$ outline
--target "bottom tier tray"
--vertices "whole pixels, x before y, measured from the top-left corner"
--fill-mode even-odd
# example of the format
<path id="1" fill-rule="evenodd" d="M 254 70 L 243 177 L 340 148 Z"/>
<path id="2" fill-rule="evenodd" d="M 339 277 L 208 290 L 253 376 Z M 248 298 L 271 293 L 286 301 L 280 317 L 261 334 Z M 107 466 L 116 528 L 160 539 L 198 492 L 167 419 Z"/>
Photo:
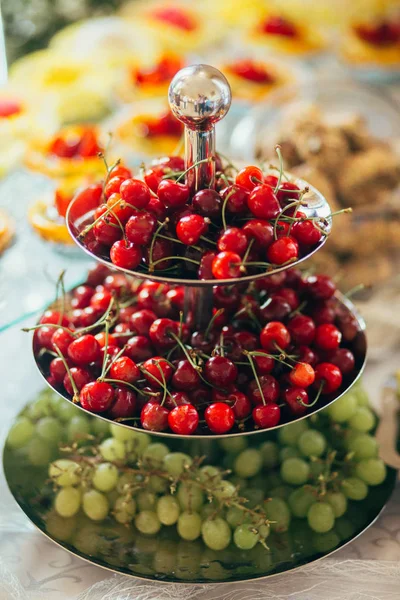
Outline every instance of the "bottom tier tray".
<path id="1" fill-rule="evenodd" d="M 369 488 L 368 496 L 362 501 L 349 501 L 345 514 L 335 520 L 335 527 L 326 533 L 317 533 L 311 530 L 306 519 L 292 518 L 288 530 L 282 533 L 272 531 L 267 539 L 268 549 L 258 543 L 251 550 L 241 550 L 231 543 L 226 549 L 217 552 L 206 547 L 200 538 L 192 542 L 181 540 L 174 527 L 163 527 L 156 536 L 147 536 L 138 532 L 133 525 L 121 525 L 108 515 L 101 523 L 90 520 L 81 510 L 71 518 L 61 518 L 53 508 L 54 486 L 48 477 L 48 463 L 61 455 L 56 443 L 56 433 L 49 434 L 48 443 L 37 443 L 38 438 L 36 432 L 28 445 L 21 442 L 14 428 L 14 439 L 10 435 L 3 454 L 4 472 L 10 491 L 25 514 L 41 532 L 65 549 L 93 564 L 115 572 L 155 581 L 197 583 L 241 581 L 267 577 L 295 569 L 329 555 L 353 540 L 374 523 L 390 498 L 395 486 L 397 471 L 389 466 L 383 483 Z M 20 415 L 34 422 L 42 418 L 58 419 L 62 439 L 79 448 L 79 436 L 84 432 L 105 437 L 110 435 L 108 425 L 96 418 L 86 418 L 74 405 L 66 405 L 47 390 L 39 398 L 27 405 Z M 193 456 L 202 453 L 207 455 L 207 463 L 222 461 L 224 468 L 232 464 L 232 455 L 223 455 L 217 441 L 169 441 L 171 450 L 182 450 Z M 260 444 L 264 441 L 276 439 L 276 434 L 263 433 L 251 440 L 252 444 Z M 315 429 L 321 428 L 321 417 L 312 417 Z"/>

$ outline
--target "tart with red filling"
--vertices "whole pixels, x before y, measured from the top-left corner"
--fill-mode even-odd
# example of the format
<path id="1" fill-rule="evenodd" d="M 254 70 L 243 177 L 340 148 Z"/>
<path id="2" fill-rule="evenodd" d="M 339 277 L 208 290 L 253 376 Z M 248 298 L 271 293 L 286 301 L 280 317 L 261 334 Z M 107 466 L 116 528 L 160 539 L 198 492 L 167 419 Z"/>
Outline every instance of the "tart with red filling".
<path id="1" fill-rule="evenodd" d="M 272 50 L 291 55 L 304 55 L 317 52 L 323 49 L 325 45 L 325 41 L 322 35 L 315 27 L 311 27 L 283 16 L 271 13 L 265 16 L 252 27 L 249 33 L 252 42 L 268 47 Z"/>
<path id="2" fill-rule="evenodd" d="M 361 66 L 370 64 L 383 67 L 398 68 L 400 71 L 400 18 L 391 20 L 387 19 L 376 21 L 360 22 L 353 25 L 345 37 L 342 46 L 342 53 L 346 61 Z"/>

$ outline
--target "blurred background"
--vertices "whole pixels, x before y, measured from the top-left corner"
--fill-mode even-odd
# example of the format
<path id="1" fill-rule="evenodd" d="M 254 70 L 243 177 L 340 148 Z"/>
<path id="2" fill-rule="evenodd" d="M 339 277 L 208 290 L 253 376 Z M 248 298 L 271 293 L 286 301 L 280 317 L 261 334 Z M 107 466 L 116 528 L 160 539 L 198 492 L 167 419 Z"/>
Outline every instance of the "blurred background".
<path id="1" fill-rule="evenodd" d="M 63 220 L 68 204 L 78 188 L 102 176 L 104 166 L 97 153 L 106 148 L 109 159 L 121 158 L 130 168 L 149 163 L 157 156 L 182 152 L 180 124 L 171 117 L 166 100 L 169 82 L 180 67 L 197 62 L 207 62 L 222 70 L 231 84 L 234 99 L 229 115 L 219 125 L 217 144 L 220 151 L 230 155 L 237 163 L 274 162 L 274 145 L 280 142 L 286 167 L 312 183 L 325 194 L 334 211 L 351 206 L 354 213 L 337 217 L 330 242 L 316 255 L 316 267 L 333 275 L 345 291 L 363 282 L 369 286 L 368 299 L 385 286 L 397 286 L 400 245 L 400 8 L 399 0 L 335 0 L 315 2 L 311 0 L 204 0 L 198 3 L 170 0 L 1 0 L 4 41 L 0 46 L 0 241 L 0 327 L 40 308 L 50 297 L 59 270 L 66 267 L 72 284 L 78 281 L 87 266 L 79 251 L 72 246 Z"/>

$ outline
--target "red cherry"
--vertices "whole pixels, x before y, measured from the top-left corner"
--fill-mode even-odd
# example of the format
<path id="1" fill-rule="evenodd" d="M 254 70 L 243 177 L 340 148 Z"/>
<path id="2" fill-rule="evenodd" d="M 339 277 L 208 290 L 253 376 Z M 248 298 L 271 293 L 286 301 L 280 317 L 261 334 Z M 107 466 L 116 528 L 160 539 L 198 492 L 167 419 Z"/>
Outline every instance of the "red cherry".
<path id="1" fill-rule="evenodd" d="M 97 291 L 92 297 L 90 301 L 90 306 L 94 309 L 102 312 L 103 314 L 109 307 L 112 299 L 112 295 L 110 291 L 105 289 L 100 290 L 102 291 Z"/>
<path id="2" fill-rule="evenodd" d="M 186 392 L 174 391 L 169 397 L 168 395 L 164 403 L 164 404 L 168 410 L 173 410 L 176 406 L 187 405 L 191 404 L 189 396 Z"/>
<path id="3" fill-rule="evenodd" d="M 253 190 L 257 186 L 263 181 L 263 174 L 260 168 L 253 166 L 247 166 L 240 171 L 236 176 L 235 183 L 247 190 Z"/>
<path id="4" fill-rule="evenodd" d="M 220 216 L 222 204 L 222 200 L 219 194 L 214 190 L 208 189 L 204 189 L 199 191 L 193 196 L 192 203 L 193 210 L 205 217 L 209 217 L 211 218 Z"/>
<path id="5" fill-rule="evenodd" d="M 64 362 L 61 358 L 57 357 L 52 360 L 49 366 L 49 371 L 56 385 L 60 385 L 63 381 L 66 373 L 66 368 Z"/>
<path id="6" fill-rule="evenodd" d="M 119 194 L 121 184 L 126 180 L 123 177 L 119 176 L 115 176 L 111 178 L 110 178 L 107 183 L 104 189 L 104 193 L 107 198 L 109 198 L 114 194 Z"/>
<path id="7" fill-rule="evenodd" d="M 191 435 L 196 429 L 199 422 L 199 416 L 195 407 L 190 404 L 184 404 L 175 407 L 168 415 L 168 422 L 169 426 L 173 432 L 182 435 Z"/>
<path id="8" fill-rule="evenodd" d="M 158 187 L 157 192 L 159 199 L 167 208 L 174 209 L 180 208 L 186 204 L 189 198 L 190 191 L 188 186 L 185 184 L 166 179 L 161 181 Z"/>
<path id="9" fill-rule="evenodd" d="M 263 348 L 269 352 L 275 352 L 278 350 L 285 350 L 289 344 L 291 339 L 288 329 L 281 323 L 272 321 L 267 323 L 261 332 L 260 337 L 261 344 Z"/>
<path id="10" fill-rule="evenodd" d="M 189 391 L 195 390 L 199 386 L 200 382 L 200 378 L 198 373 L 189 362 L 187 359 L 179 361 L 179 362 L 174 373 L 172 377 L 172 384 L 174 388 L 178 390 Z"/>
<path id="11" fill-rule="evenodd" d="M 125 307 L 123 306 L 119 311 L 119 319 L 120 323 L 118 324 L 128 324 L 132 315 L 135 311 L 135 307 L 131 306 L 127 306 Z M 118 340 L 118 344 L 120 344 L 120 338 L 115 338 Z"/>
<path id="12" fill-rule="evenodd" d="M 167 299 L 170 301 L 173 306 L 179 310 L 183 310 L 184 306 L 185 289 L 182 287 L 177 287 L 168 291 L 166 295 Z"/>
<path id="13" fill-rule="evenodd" d="M 225 188 L 221 194 L 223 201 L 227 200 L 226 201 L 226 209 L 228 213 L 237 214 L 243 213 L 247 211 L 247 201 L 249 193 L 247 189 L 238 185 L 234 184 L 229 186 Z"/>
<path id="14" fill-rule="evenodd" d="M 75 309 L 79 309 L 87 307 L 89 305 L 91 297 L 93 296 L 94 292 L 93 288 L 89 286 L 85 285 L 81 285 L 76 288 L 73 292 L 73 297 L 71 301 L 71 306 Z"/>
<path id="15" fill-rule="evenodd" d="M 104 348 L 106 344 L 106 340 L 108 346 L 117 346 L 117 338 L 112 335 L 113 334 L 108 334 L 107 341 L 105 331 L 95 334 L 95 338 L 98 342 L 101 348 Z"/>
<path id="16" fill-rule="evenodd" d="M 268 374 L 266 375 L 259 376 L 259 383 L 261 387 L 263 394 L 261 395 L 258 385 L 257 381 L 253 380 L 248 387 L 247 393 L 252 403 L 256 405 L 261 404 L 268 404 L 275 403 L 279 397 L 280 389 L 279 385 L 276 379 L 271 375 Z"/>
<path id="17" fill-rule="evenodd" d="M 81 311 L 80 318 L 80 327 L 86 327 L 92 325 L 103 315 L 104 311 L 97 308 L 93 308 L 92 306 L 88 306 Z"/>
<path id="18" fill-rule="evenodd" d="M 153 237 L 157 224 L 157 218 L 147 211 L 140 211 L 142 212 L 137 212 L 130 216 L 125 229 L 126 236 L 130 242 L 140 245 L 148 245 Z"/>
<path id="19" fill-rule="evenodd" d="M 280 220 L 277 221 L 276 230 L 276 239 L 280 239 L 289 235 L 290 224 L 287 222 Z M 297 244 L 297 240 L 295 240 L 296 242 Z"/>
<path id="20" fill-rule="evenodd" d="M 133 313 L 130 318 L 130 322 L 131 330 L 138 335 L 145 336 L 149 336 L 149 330 L 153 322 L 157 320 L 157 316 L 152 310 L 146 309 L 142 309 Z"/>
<path id="21" fill-rule="evenodd" d="M 329 362 L 333 364 L 338 367 L 343 375 L 347 375 L 353 371 L 355 366 L 355 359 L 353 353 L 349 350 L 345 348 L 338 348 L 334 353 L 334 354 L 329 356 Z"/>
<path id="22" fill-rule="evenodd" d="M 208 230 L 208 220 L 200 215 L 194 214 L 190 214 L 190 215 L 182 217 L 179 221 L 176 227 L 176 233 L 179 240 L 187 245 L 192 245 L 197 243 L 202 235 Z"/>
<path id="23" fill-rule="evenodd" d="M 127 342 L 125 350 L 125 354 L 135 362 L 137 363 L 142 362 L 148 359 L 152 356 L 154 352 L 150 343 L 147 337 L 139 335 L 131 337 Z"/>
<path id="24" fill-rule="evenodd" d="M 168 268 L 171 264 L 171 260 L 168 258 L 171 256 L 173 249 L 172 243 L 165 239 L 156 238 L 153 245 L 152 250 L 152 263 L 157 263 L 155 268 L 157 271 L 162 270 Z M 144 250 L 144 255 L 145 263 L 150 267 L 150 248 L 146 247 Z"/>
<path id="25" fill-rule="evenodd" d="M 110 173 L 110 177 L 112 177 L 119 176 L 124 178 L 124 180 L 132 177 L 132 174 L 130 170 L 121 164 L 117 165 L 111 169 Z"/>
<path id="26" fill-rule="evenodd" d="M 307 288 L 312 296 L 318 299 L 326 300 L 332 297 L 336 291 L 336 285 L 330 277 L 325 275 L 317 275 L 308 277 L 307 282 Z"/>
<path id="27" fill-rule="evenodd" d="M 109 383 L 96 381 L 87 384 L 80 390 L 80 403 L 83 408 L 97 413 L 100 412 L 104 412 L 109 409 L 114 399 L 114 389 Z"/>
<path id="28" fill-rule="evenodd" d="M 289 305 L 292 311 L 296 310 L 300 304 L 300 301 L 297 292 L 291 288 L 287 287 L 283 287 L 273 294 L 273 298 L 274 297 L 278 296 L 285 299 L 285 300 Z"/>
<path id="29" fill-rule="evenodd" d="M 167 383 L 172 375 L 173 370 L 169 363 L 161 357 L 156 356 L 149 359 L 144 362 L 142 366 L 143 374 L 146 379 L 149 383 L 151 387 L 155 388 L 164 387 L 164 379 Z"/>
<path id="30" fill-rule="evenodd" d="M 257 373 L 261 375 L 269 374 L 273 369 L 275 365 L 274 359 L 268 356 L 253 355 L 252 357 L 255 364 Z M 263 348 L 255 350 L 258 352 L 266 354 Z"/>
<path id="31" fill-rule="evenodd" d="M 126 356 L 121 356 L 113 362 L 110 371 L 110 378 L 118 380 L 129 383 L 133 383 L 140 378 L 140 372 L 138 367 L 133 360 Z"/>
<path id="32" fill-rule="evenodd" d="M 283 398 L 290 408 L 293 415 L 299 416 L 305 413 L 308 408 L 302 404 L 309 404 L 309 399 L 308 394 L 306 390 L 299 387 L 287 387 L 283 392 Z"/>
<path id="33" fill-rule="evenodd" d="M 76 387 L 79 391 L 87 384 L 93 380 L 89 372 L 82 368 L 76 367 L 70 367 L 70 374 L 74 382 Z M 63 384 L 64 388 L 70 396 L 74 396 L 73 386 L 72 388 L 70 377 L 67 372 L 64 377 Z"/>
<path id="34" fill-rule="evenodd" d="M 292 232 L 293 237 L 301 244 L 311 246 L 318 244 L 321 240 L 322 236 L 321 232 L 316 228 L 314 223 L 315 222 L 308 220 L 298 222 L 293 225 Z"/>
<path id="35" fill-rule="evenodd" d="M 64 327 L 68 327 L 70 323 L 68 317 L 57 311 L 47 310 L 40 319 L 39 323 L 44 325 L 47 324 L 56 324 Z"/>
<path id="36" fill-rule="evenodd" d="M 299 199 L 301 190 L 294 182 L 286 181 L 281 183 L 278 190 L 276 195 L 282 207 L 290 201 L 297 200 Z M 296 215 L 298 215 L 298 210 Z"/>
<path id="37" fill-rule="evenodd" d="M 301 345 L 298 349 L 298 360 L 302 362 L 305 362 L 312 365 L 313 367 L 319 362 L 318 357 L 315 352 L 315 351 L 308 347 L 309 346 Z"/>
<path id="38" fill-rule="evenodd" d="M 258 249 L 265 249 L 272 243 L 274 238 L 273 227 L 269 222 L 264 220 L 258 219 L 252 219 L 247 221 L 243 227 L 243 231 L 247 237 L 249 241 L 253 238 L 254 242 L 253 247 L 256 247 Z"/>
<path id="39" fill-rule="evenodd" d="M 320 387 L 321 383 L 323 383 L 322 390 L 321 394 L 329 394 L 337 390 L 341 386 L 342 380 L 342 375 L 340 369 L 335 365 L 331 363 L 326 362 L 317 364 L 315 370 L 315 387 Z"/>
<path id="40" fill-rule="evenodd" d="M 271 244 L 267 250 L 267 258 L 269 262 L 275 265 L 282 265 L 287 263 L 298 259 L 299 251 L 297 241 L 291 237 L 287 236 L 276 240 Z"/>
<path id="41" fill-rule="evenodd" d="M 129 178 L 122 183 L 120 187 L 120 193 L 122 198 L 129 204 L 135 208 L 140 209 L 145 208 L 149 204 L 150 198 L 150 191 L 148 185 L 144 182 L 138 179 Z"/>
<path id="42" fill-rule="evenodd" d="M 118 225 L 118 223 L 111 213 L 109 213 L 95 223 L 92 230 L 97 241 L 100 242 L 106 246 L 112 246 L 113 243 L 121 238 L 122 234 L 121 230 Z M 95 213 L 96 220 L 108 210 L 106 203 L 97 209 Z"/>
<path id="43" fill-rule="evenodd" d="M 217 402 L 208 406 L 204 413 L 206 424 L 211 431 L 216 434 L 223 434 L 231 430 L 235 422 L 235 415 L 233 409 L 228 404 L 221 402 Z"/>
<path id="44" fill-rule="evenodd" d="M 267 185 L 257 185 L 251 192 L 248 198 L 248 207 L 252 213 L 254 215 L 260 219 L 273 219 L 278 216 L 281 210 L 279 203 L 271 187 Z"/>
<path id="45" fill-rule="evenodd" d="M 204 373 L 207 380 L 213 385 L 220 387 L 225 387 L 235 382 L 238 374 L 238 370 L 235 364 L 227 358 L 222 356 L 214 356 L 207 360 L 204 369 Z"/>
<path id="46" fill-rule="evenodd" d="M 316 328 L 314 322 L 309 316 L 298 314 L 288 321 L 287 327 L 290 333 L 293 342 L 298 345 L 304 345 L 309 346 L 313 341 L 315 336 L 315 332 Z"/>
<path id="47" fill-rule="evenodd" d="M 163 319 L 158 319 L 153 322 L 149 330 L 149 335 L 151 340 L 156 346 L 166 350 L 172 348 L 176 345 L 176 341 L 171 334 L 178 336 L 179 330 L 179 323 L 170 319 L 162 318 Z"/>
<path id="48" fill-rule="evenodd" d="M 253 419 L 256 426 L 262 429 L 270 428 L 275 426 L 279 423 L 280 419 L 280 407 L 276 404 L 268 404 L 266 405 L 259 405 L 254 408 L 252 412 Z"/>
<path id="49" fill-rule="evenodd" d="M 169 411 L 163 406 L 153 401 L 149 401 L 142 409 L 140 418 L 143 428 L 150 431 L 165 431 L 168 427 L 168 417 Z"/>
<path id="50" fill-rule="evenodd" d="M 159 199 L 155 197 L 151 197 L 149 204 L 147 206 L 147 212 L 153 215 L 154 217 L 160 221 L 164 221 L 167 214 L 167 211 L 165 207 L 160 201 Z"/>
<path id="51" fill-rule="evenodd" d="M 98 285 L 102 284 L 105 279 L 111 272 L 110 268 L 104 265 L 99 263 L 91 267 L 88 272 L 86 284 L 94 288 Z M 100 197 L 101 195 L 101 185 L 100 187 Z"/>
<path id="52" fill-rule="evenodd" d="M 74 340 L 68 347 L 68 356 L 74 363 L 80 366 L 84 366 L 99 359 L 101 354 L 100 345 L 93 335 L 87 334 Z"/>
<path id="53" fill-rule="evenodd" d="M 217 279 L 227 279 L 236 278 L 240 277 L 241 273 L 241 258 L 238 253 L 230 252 L 220 252 L 214 259 L 212 263 L 212 270 L 213 276 Z"/>
<path id="54" fill-rule="evenodd" d="M 214 260 L 216 256 L 216 253 L 212 251 L 207 251 L 201 256 L 198 272 L 199 279 L 206 280 L 213 279 L 212 266 Z"/>
<path id="55" fill-rule="evenodd" d="M 111 195 L 107 201 L 107 208 L 113 209 L 110 214 L 124 224 L 126 224 L 130 217 L 134 214 L 136 209 L 126 203 L 121 197 L 119 193 L 116 193 Z"/>
<path id="56" fill-rule="evenodd" d="M 142 253 L 140 247 L 127 240 L 118 240 L 112 245 L 110 252 L 111 261 L 117 266 L 125 269 L 134 270 L 139 264 L 142 257 Z"/>
<path id="57" fill-rule="evenodd" d="M 334 325 L 329 323 L 320 325 L 316 328 L 315 335 L 315 345 L 324 350 L 334 350 L 338 348 L 342 339 L 342 335 L 338 328 Z"/>
<path id="58" fill-rule="evenodd" d="M 259 312 L 263 322 L 274 321 L 281 321 L 285 319 L 291 312 L 291 308 L 285 299 L 279 296 L 270 296 L 268 299 L 268 303 L 261 307 Z"/>
<path id="59" fill-rule="evenodd" d="M 251 414 L 252 406 L 250 399 L 243 393 L 237 390 L 235 390 L 228 395 L 227 402 L 231 404 L 235 417 L 239 421 L 244 419 Z"/>
<path id="60" fill-rule="evenodd" d="M 116 325 L 113 330 L 113 336 L 119 346 L 124 346 L 128 339 L 133 336 L 135 332 L 131 331 L 129 324 L 130 323 L 122 322 Z"/>
<path id="61" fill-rule="evenodd" d="M 67 355 L 68 348 L 71 343 L 75 339 L 72 333 L 62 328 L 56 329 L 53 328 L 54 333 L 53 334 L 51 340 L 53 347 L 57 347 L 60 351 L 63 356 Z"/>
<path id="62" fill-rule="evenodd" d="M 116 387 L 114 390 L 115 399 L 110 409 L 108 415 L 113 419 L 132 417 L 135 413 L 137 401 L 136 396 L 134 392 L 123 387 Z"/>
<path id="63" fill-rule="evenodd" d="M 248 245 L 248 240 L 246 234 L 240 228 L 234 227 L 230 227 L 223 231 L 218 240 L 217 247 L 220 252 L 235 252 L 241 256 L 245 253 Z"/>
<path id="64" fill-rule="evenodd" d="M 290 382 L 295 386 L 303 388 L 307 388 L 314 382 L 315 378 L 315 374 L 314 370 L 312 366 L 308 364 L 303 362 L 298 362 L 293 368 L 289 375 Z"/>

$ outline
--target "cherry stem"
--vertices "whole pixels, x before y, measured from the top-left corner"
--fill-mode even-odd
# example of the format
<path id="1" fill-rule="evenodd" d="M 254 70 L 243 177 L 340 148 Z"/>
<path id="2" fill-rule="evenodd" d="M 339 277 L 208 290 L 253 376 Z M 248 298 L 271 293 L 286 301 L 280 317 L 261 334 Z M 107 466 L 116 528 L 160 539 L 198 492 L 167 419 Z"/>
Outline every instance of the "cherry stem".
<path id="1" fill-rule="evenodd" d="M 58 323 L 60 326 L 65 313 L 65 289 L 64 282 L 65 270 L 62 270 L 57 280 L 56 285 L 56 293 L 55 302 L 58 302 L 59 288 L 61 288 L 61 308 L 60 315 L 58 321 Z"/>
<path id="2" fill-rule="evenodd" d="M 74 393 L 73 395 L 72 402 L 75 404 L 79 402 L 79 392 L 75 382 L 73 378 L 69 367 L 63 355 L 57 345 L 58 344 L 53 344 L 54 347 L 57 354 L 62 361 L 62 362 L 67 373 Z"/>
<path id="3" fill-rule="evenodd" d="M 221 330 L 220 337 L 220 347 L 219 352 L 220 350 L 220 356 L 223 357 L 225 356 L 224 349 L 224 335 L 222 331 Z"/>
<path id="4" fill-rule="evenodd" d="M 106 209 L 106 211 L 98 217 L 91 223 L 84 228 L 78 235 L 77 237 L 80 238 L 84 238 L 99 221 L 105 218 L 108 214 L 112 213 L 114 206 L 115 206 L 121 201 L 117 200 L 112 206 Z M 114 225 L 115 227 L 115 224 L 110 223 L 110 225 Z M 115 217 L 115 214 L 112 215 Z"/>
<path id="5" fill-rule="evenodd" d="M 184 171 L 179 176 L 175 181 L 175 183 L 179 183 L 180 180 L 189 172 L 200 164 L 214 160 L 214 157 L 211 156 L 204 159 L 199 160 L 194 163 Z"/>
<path id="6" fill-rule="evenodd" d="M 255 240 L 256 239 L 252 238 L 249 243 L 246 249 L 245 253 L 243 257 L 243 263 L 245 263 L 247 259 L 253 244 Z"/>
<path id="7" fill-rule="evenodd" d="M 174 339 L 183 352 L 190 364 L 195 370 L 199 372 L 201 369 L 200 365 L 195 364 L 187 349 L 185 345 L 177 335 L 171 331 L 168 335 Z"/>
<path id="8" fill-rule="evenodd" d="M 103 360 L 101 373 L 99 379 L 101 382 L 105 376 L 108 359 L 108 352 L 107 354 L 109 337 L 110 321 L 108 316 L 105 322 L 105 343 L 103 349 L 104 354 L 103 355 Z"/>
<path id="9" fill-rule="evenodd" d="M 131 383 L 121 380 L 110 378 L 105 378 L 103 381 L 107 383 L 115 383 L 119 385 L 126 386 L 129 388 L 133 389 L 136 393 L 146 395 L 152 396 L 156 396 L 159 394 L 156 392 L 151 392 L 140 389 L 135 386 Z"/>
<path id="10" fill-rule="evenodd" d="M 258 388 L 261 396 L 262 402 L 265 407 L 266 403 L 261 384 L 260 383 L 253 359 L 251 355 L 248 351 L 244 350 L 243 353 L 247 357 L 251 367 Z"/>
<path id="11" fill-rule="evenodd" d="M 223 225 L 223 229 L 225 230 L 227 229 L 226 216 L 225 214 L 226 210 L 227 203 L 230 198 L 235 192 L 235 190 L 233 189 L 227 194 L 223 202 L 221 213 L 221 216 Z"/>
<path id="12" fill-rule="evenodd" d="M 106 177 L 103 184 L 102 190 L 102 194 L 103 200 L 105 197 L 105 188 L 110 178 L 112 170 L 121 163 L 121 159 L 117 159 L 114 164 L 110 167 L 108 165 L 105 154 L 101 152 L 101 157 L 103 160 L 107 172 Z"/>
<path id="13" fill-rule="evenodd" d="M 158 234 L 158 237 L 169 241 L 183 245 L 187 247 L 188 247 L 188 245 L 183 242 L 177 238 L 171 237 L 173 236 L 168 236 L 160 234 Z M 193 245 L 189 245 L 189 247 L 190 247 L 200 252 L 202 252 L 202 250 L 199 246 Z M 211 239 L 206 241 L 210 241 L 211 243 Z"/>
<path id="14" fill-rule="evenodd" d="M 352 288 L 347 292 L 343 295 L 349 299 L 355 295 L 359 292 L 367 290 L 372 288 L 372 284 L 368 284 L 360 283 Z"/>
<path id="15" fill-rule="evenodd" d="M 169 220 L 168 216 L 164 221 L 159 224 L 157 229 L 152 239 L 149 251 L 149 270 L 151 273 L 154 269 L 152 268 L 154 267 L 153 260 L 153 252 L 155 241 L 161 229 L 167 225 L 169 221 Z"/>
<path id="16" fill-rule="evenodd" d="M 210 239 L 203 235 L 202 236 L 201 234 L 200 239 L 212 245 L 216 245 L 216 242 L 215 241 Z"/>
<path id="17" fill-rule="evenodd" d="M 128 345 L 124 345 L 117 354 L 112 359 L 109 363 L 101 377 L 105 378 L 107 374 L 110 370 L 112 366 L 121 356 L 124 352 L 127 346 Z M 128 332 L 124 335 L 131 337 L 132 336 L 132 332 Z"/>
<path id="18" fill-rule="evenodd" d="M 251 356 L 255 356 L 266 357 L 270 358 L 292 369 L 294 367 L 290 364 L 285 362 L 284 360 L 287 356 L 282 350 L 281 354 L 279 356 L 257 351 L 246 351 L 247 354 Z"/>
<path id="19" fill-rule="evenodd" d="M 280 220 L 282 216 L 287 216 L 283 214 L 289 209 L 295 206 L 297 210 L 299 206 L 304 206 L 305 204 L 303 203 L 301 198 L 299 198 L 299 199 L 292 202 L 291 202 L 285 206 L 275 219 L 274 224 L 274 239 L 277 240 L 277 229 L 279 221 Z M 306 192 L 307 191 L 303 191 L 303 196 Z M 308 191 L 308 188 L 305 189 Z M 295 217 L 292 218 L 295 219 Z"/>
<path id="20" fill-rule="evenodd" d="M 275 150 L 278 156 L 279 162 L 279 175 L 277 183 L 275 187 L 274 191 L 275 195 L 278 191 L 281 184 L 283 173 L 283 160 L 281 150 L 281 146 L 279 145 L 275 145 Z"/>
<path id="21" fill-rule="evenodd" d="M 310 403 L 308 404 L 304 403 L 300 398 L 298 401 L 303 407 L 309 408 L 314 406 L 318 401 L 320 397 L 323 390 L 324 384 L 325 386 L 325 382 L 324 379 L 321 383 L 316 396 L 314 400 Z"/>
<path id="22" fill-rule="evenodd" d="M 224 308 L 220 308 L 213 314 L 208 324 L 204 334 L 204 338 L 207 339 L 210 332 L 215 321 L 219 316 L 223 314 L 225 309 Z"/>

